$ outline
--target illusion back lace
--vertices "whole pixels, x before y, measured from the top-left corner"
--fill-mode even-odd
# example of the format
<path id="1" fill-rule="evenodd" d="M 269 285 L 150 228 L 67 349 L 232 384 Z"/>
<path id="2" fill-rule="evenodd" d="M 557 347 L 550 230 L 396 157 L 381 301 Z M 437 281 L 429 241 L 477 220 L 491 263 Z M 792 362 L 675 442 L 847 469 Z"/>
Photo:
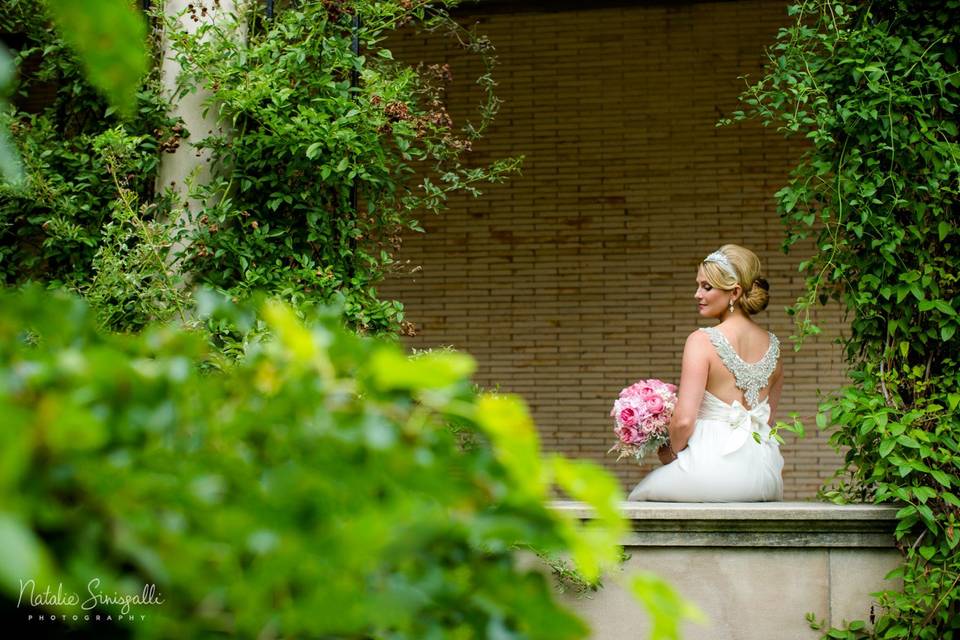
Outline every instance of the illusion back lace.
<path id="1" fill-rule="evenodd" d="M 762 358 L 756 363 L 747 363 L 738 354 L 722 332 L 717 327 L 700 328 L 706 332 L 717 353 L 725 367 L 734 375 L 736 386 L 743 392 L 748 405 L 755 408 L 759 401 L 760 391 L 768 385 L 771 376 L 776 367 L 779 356 L 779 341 L 773 333 L 768 332 L 769 340 L 769 348 Z"/>

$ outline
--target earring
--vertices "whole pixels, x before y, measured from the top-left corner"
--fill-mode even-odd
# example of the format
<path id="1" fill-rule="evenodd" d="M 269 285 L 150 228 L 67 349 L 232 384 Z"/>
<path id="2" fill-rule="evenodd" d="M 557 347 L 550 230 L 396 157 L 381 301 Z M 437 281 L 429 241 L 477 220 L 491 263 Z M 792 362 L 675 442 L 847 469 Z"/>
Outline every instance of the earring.
<path id="1" fill-rule="evenodd" d="M 732 299 L 730 299 L 729 304 L 729 312 L 732 313 L 734 312 L 734 300 Z"/>

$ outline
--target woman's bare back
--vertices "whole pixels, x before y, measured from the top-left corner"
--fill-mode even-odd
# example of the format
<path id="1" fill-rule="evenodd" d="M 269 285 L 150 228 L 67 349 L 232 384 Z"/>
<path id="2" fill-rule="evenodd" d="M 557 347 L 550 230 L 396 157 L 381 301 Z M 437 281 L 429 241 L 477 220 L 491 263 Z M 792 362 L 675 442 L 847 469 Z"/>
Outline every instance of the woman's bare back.
<path id="1" fill-rule="evenodd" d="M 709 369 L 705 390 L 727 404 L 738 401 L 745 406 L 749 406 L 747 395 L 737 384 L 737 378 L 729 365 L 725 364 L 719 352 L 725 341 L 729 348 L 728 353 L 728 360 L 732 359 L 731 367 L 737 368 L 737 360 L 749 366 L 740 368 L 745 369 L 756 367 L 767 357 L 772 358 L 776 355 L 770 351 L 778 351 L 775 337 L 760 326 L 752 322 L 726 322 L 713 328 L 712 332 L 719 332 L 722 337 L 712 339 L 714 348 L 707 350 Z M 778 380 L 782 368 L 777 357 L 775 367 L 757 396 L 757 403 L 761 402 L 769 396 L 771 390 Z"/>

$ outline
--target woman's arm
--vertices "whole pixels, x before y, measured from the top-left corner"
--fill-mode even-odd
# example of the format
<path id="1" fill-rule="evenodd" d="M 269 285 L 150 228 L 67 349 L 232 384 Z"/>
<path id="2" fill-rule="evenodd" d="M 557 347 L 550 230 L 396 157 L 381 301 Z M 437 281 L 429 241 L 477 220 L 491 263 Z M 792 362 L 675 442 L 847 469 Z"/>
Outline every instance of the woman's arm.
<path id="1" fill-rule="evenodd" d="M 698 330 L 690 334 L 686 341 L 682 358 L 682 365 L 677 404 L 669 428 L 670 441 L 674 451 L 678 452 L 684 448 L 692 435 L 698 412 L 703 399 L 709 371 L 709 354 L 712 346 L 706 333 Z"/>

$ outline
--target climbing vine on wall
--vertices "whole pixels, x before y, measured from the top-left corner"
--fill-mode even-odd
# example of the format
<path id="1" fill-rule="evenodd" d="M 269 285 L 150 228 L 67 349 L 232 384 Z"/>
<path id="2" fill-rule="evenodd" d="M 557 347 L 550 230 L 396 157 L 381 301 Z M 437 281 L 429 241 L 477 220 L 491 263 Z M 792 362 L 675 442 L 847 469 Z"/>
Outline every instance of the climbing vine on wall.
<path id="1" fill-rule="evenodd" d="M 166 320 L 176 315 L 184 294 L 173 281 L 176 265 L 165 261 L 172 231 L 167 223 L 177 203 L 154 185 L 161 157 L 178 146 L 183 127 L 168 114 L 170 107 L 161 96 L 157 70 L 114 91 L 124 108 L 110 104 L 86 77 L 85 62 L 55 28 L 56 21 L 46 3 L 35 0 L 0 0 L 0 34 L 12 50 L 17 72 L 12 108 L 0 111 L 0 125 L 9 131 L 24 170 L 20 184 L 0 183 L 0 282 L 11 286 L 32 280 L 84 292 L 107 326 L 125 330 L 139 327 L 151 320 Z M 135 41 L 120 40 L 114 57 L 142 59 L 144 47 Z M 111 11 L 101 19 L 108 26 L 122 19 Z M 98 74 L 126 80 L 126 76 L 112 67 L 109 73 Z M 158 39 L 149 39 L 155 55 Z M 77 3 L 53 3 L 73 8 Z M 143 22 L 135 12 L 131 19 Z"/>
<path id="2" fill-rule="evenodd" d="M 23 186 L 0 185 L 0 276 L 7 285 L 36 280 L 82 292 L 109 329 L 131 330 L 153 321 L 185 316 L 191 284 L 209 284 L 240 300 L 258 290 L 282 297 L 299 309 L 338 300 L 351 327 L 366 334 L 409 331 L 400 301 L 380 299 L 375 287 L 396 265 L 402 231 L 423 231 L 418 218 L 442 211 L 450 193 L 481 195 L 480 186 L 501 181 L 519 169 L 520 159 L 509 158 L 478 166 L 468 163 L 469 154 L 497 112 L 500 102 L 494 93 L 494 48 L 486 37 L 458 25 L 446 12 L 456 1 L 368 0 L 300 3 L 279 1 L 270 15 L 262 2 L 238 2 L 233 13 L 216 1 L 192 2 L 181 16 L 163 15 L 158 2 L 146 16 L 151 27 L 152 67 L 122 114 L 95 90 L 85 69 L 91 65 L 62 38 L 48 9 L 68 3 L 33 0 L 0 0 L 0 29 L 12 43 L 19 74 L 15 106 L 1 115 L 25 168 Z M 446 91 L 458 70 L 440 61 L 396 61 L 385 41 L 400 28 L 420 29 L 437 38 L 451 38 L 485 63 L 480 78 L 457 77 L 456 82 L 477 82 L 484 95 L 473 120 L 454 121 L 446 107 Z M 182 67 L 178 98 L 199 88 L 208 91 L 222 129 L 190 132 L 174 118 L 160 88 L 159 61 L 163 33 Z M 211 157 L 209 177 L 195 175 L 190 186 L 200 210 L 157 183 L 159 162 L 180 147 Z M 218 346 L 229 351 L 239 342 L 218 329 Z"/>
<path id="3" fill-rule="evenodd" d="M 487 39 L 462 28 L 445 13 L 449 2 L 385 1 L 292 3 L 266 18 L 259 3 L 249 4 L 246 13 L 210 19 L 218 10 L 215 4 L 196 2 L 185 17 L 200 26 L 191 34 L 169 19 L 168 26 L 178 59 L 186 72 L 181 79 L 184 93 L 201 87 L 210 92 L 210 104 L 228 130 L 191 137 L 193 143 L 212 154 L 213 178 L 195 191 L 207 203 L 193 221 L 185 268 L 207 282 L 239 296 L 253 289 L 268 289 L 294 300 L 327 299 L 336 293 L 343 295 L 348 319 L 361 331 L 379 332 L 403 327 L 402 303 L 378 298 L 375 285 L 391 270 L 403 230 L 422 231 L 418 217 L 442 210 L 451 192 L 480 193 L 478 185 L 501 181 L 520 166 L 518 159 L 505 159 L 486 166 L 470 166 L 465 159 L 499 107 L 491 74 L 493 47 Z M 475 122 L 454 122 L 446 107 L 445 92 L 454 75 L 449 65 L 429 62 L 414 65 L 396 60 L 384 40 L 400 27 L 424 29 L 438 37 L 451 37 L 484 61 L 486 72 L 477 80 L 485 94 Z"/>
<path id="4" fill-rule="evenodd" d="M 895 536 L 903 553 L 902 590 L 882 594 L 883 611 L 872 627 L 863 620 L 828 632 L 829 637 L 952 638 L 960 631 L 959 477 L 957 471 L 960 460 L 960 314 L 960 209 L 960 146 L 958 142 L 960 2 L 896 0 L 865 3 L 816 1 L 790 5 L 791 25 L 780 30 L 763 77 L 740 96 L 744 107 L 733 119 L 757 118 L 791 136 L 803 136 L 810 142 L 788 185 L 777 192 L 778 210 L 787 228 L 786 249 L 809 237 L 817 250 L 800 264 L 807 277 L 806 292 L 793 308 L 801 338 L 819 330 L 809 317 L 812 306 L 836 300 L 847 310 L 851 329 L 845 343 L 850 382 L 823 402 L 816 422 L 831 431 L 831 442 L 845 453 L 845 464 L 826 496 L 836 500 L 896 501 L 902 504 Z"/>

